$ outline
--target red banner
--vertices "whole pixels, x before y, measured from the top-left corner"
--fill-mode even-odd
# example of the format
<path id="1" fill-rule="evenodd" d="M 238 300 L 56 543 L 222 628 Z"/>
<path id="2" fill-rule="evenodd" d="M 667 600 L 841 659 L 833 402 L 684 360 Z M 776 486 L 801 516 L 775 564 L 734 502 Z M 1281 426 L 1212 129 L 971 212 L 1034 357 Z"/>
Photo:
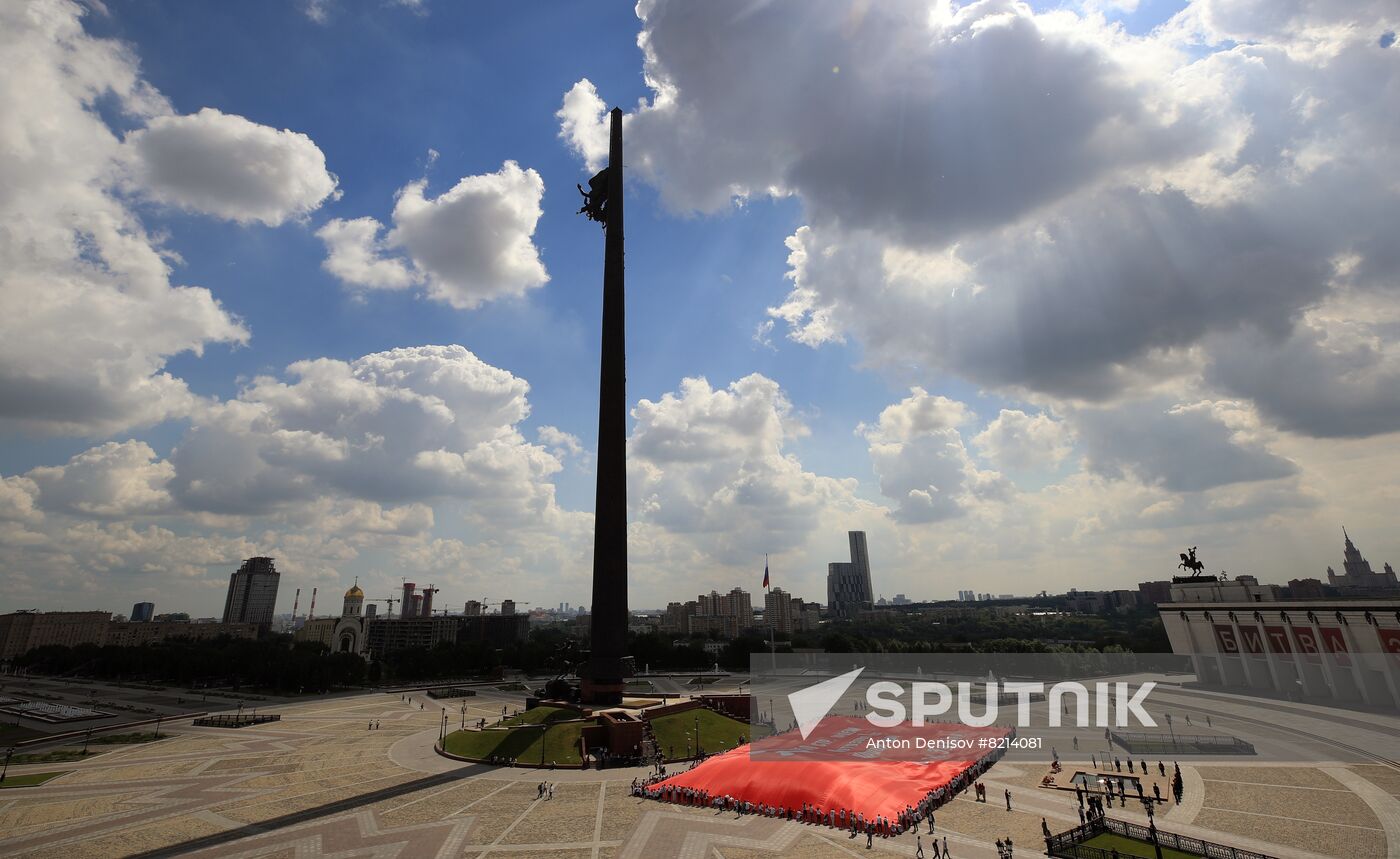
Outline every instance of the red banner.
<path id="1" fill-rule="evenodd" d="M 1286 628 L 1279 626 L 1265 626 L 1264 631 L 1271 651 L 1276 654 L 1292 654 L 1292 647 Z"/>
<path id="2" fill-rule="evenodd" d="M 1340 628 L 1330 627 L 1320 627 L 1319 630 L 1325 647 L 1328 652 L 1334 654 L 1337 664 L 1344 666 L 1350 666 L 1350 660 L 1344 634 Z"/>
<path id="3" fill-rule="evenodd" d="M 1321 654 L 1321 647 L 1314 632 L 1307 628 L 1294 627 L 1292 628 L 1298 651 L 1307 661 L 1316 663 L 1320 661 L 1318 654 Z"/>
<path id="4" fill-rule="evenodd" d="M 1380 640 L 1382 649 L 1386 652 L 1393 654 L 1400 655 L 1400 629 L 1388 629 L 1378 628 L 1378 633 Z"/>
<path id="5" fill-rule="evenodd" d="M 1240 648 L 1233 629 L 1229 626 L 1217 624 L 1214 627 L 1219 652 L 1223 654 L 1236 655 L 1240 653 Z"/>
<path id="6" fill-rule="evenodd" d="M 1263 633 L 1258 627 L 1241 625 L 1239 631 L 1246 651 L 1253 655 L 1263 655 L 1265 647 Z"/>

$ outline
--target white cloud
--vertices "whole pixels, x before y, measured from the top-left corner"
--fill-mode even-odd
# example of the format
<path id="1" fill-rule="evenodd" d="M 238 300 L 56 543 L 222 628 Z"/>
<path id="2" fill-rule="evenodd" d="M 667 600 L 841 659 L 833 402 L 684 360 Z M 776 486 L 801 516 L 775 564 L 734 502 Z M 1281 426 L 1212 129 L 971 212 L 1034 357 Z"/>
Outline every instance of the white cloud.
<path id="1" fill-rule="evenodd" d="M 526 442 L 515 426 L 529 415 L 525 381 L 484 363 L 461 346 L 421 346 L 371 354 L 350 362 L 327 359 L 299 362 L 288 367 L 288 381 L 258 376 L 233 400 L 204 410 L 170 456 L 176 472 L 169 488 L 186 509 L 241 515 L 269 514 L 324 497 L 358 499 L 386 503 L 450 498 L 464 500 L 473 516 L 506 526 L 536 523 L 557 511 L 551 477 L 562 465 L 546 448 Z"/>
<path id="2" fill-rule="evenodd" d="M 855 480 L 825 477 L 807 471 L 784 446 L 807 433 L 777 383 L 759 374 L 752 374 L 717 390 L 702 378 L 683 379 L 679 392 L 668 392 L 659 401 L 640 400 L 633 413 L 636 423 L 629 441 L 629 498 L 649 553 L 656 557 L 697 556 L 722 565 L 749 563 L 766 552 L 781 553 L 804 547 L 820 526 L 837 518 L 871 514 L 871 506 L 855 498 Z M 665 534 L 644 534 L 652 526 Z M 680 543 L 663 549 L 662 542 Z"/>
<path id="3" fill-rule="evenodd" d="M 154 200 L 243 223 L 258 221 L 271 227 L 312 212 L 336 192 L 336 178 L 327 171 L 324 154 L 307 135 L 289 130 L 279 130 L 207 107 L 192 115 L 154 117 L 145 128 L 128 134 L 126 141 L 132 152 L 132 166 L 138 186 Z"/>
<path id="4" fill-rule="evenodd" d="M 584 451 L 581 443 L 578 437 L 553 426 L 548 425 L 539 427 L 537 434 L 541 443 L 547 445 L 558 453 L 565 453 L 575 456 L 583 455 Z"/>
<path id="5" fill-rule="evenodd" d="M 581 79 L 565 94 L 561 108 L 556 114 L 561 126 L 559 136 L 567 142 L 572 150 L 583 158 L 587 169 L 592 172 L 600 170 L 606 163 L 609 152 L 609 129 L 606 104 L 599 96 L 594 85 L 587 79 Z"/>
<path id="6" fill-rule="evenodd" d="M 964 404 L 914 387 L 907 398 L 882 410 L 876 425 L 861 424 L 857 431 L 868 440 L 871 460 L 883 495 L 895 503 L 894 518 L 903 523 L 927 523 L 960 516 L 980 500 L 1003 498 L 1011 487 L 998 472 L 979 470 L 967 452 L 958 427 L 974 418 Z"/>
<path id="7" fill-rule="evenodd" d="M 1002 409 L 997 418 L 991 421 L 982 432 L 973 437 L 972 442 L 981 454 L 1002 469 L 1013 471 L 1057 468 L 1072 450 L 1072 433 L 1067 425 L 1044 413 L 1033 415 L 1014 409 Z"/>
<path id="8" fill-rule="evenodd" d="M 497 173 L 465 177 L 438 198 L 425 197 L 426 179 L 413 182 L 400 189 L 393 213 L 393 227 L 382 240 L 378 237 L 382 226 L 376 219 L 333 220 L 317 231 L 329 250 L 324 267 L 347 285 L 372 289 L 398 289 L 422 283 L 430 297 L 461 309 L 471 309 L 486 301 L 520 295 L 547 282 L 548 276 L 532 238 L 540 216 L 544 184 L 538 173 L 508 160 Z"/>
<path id="9" fill-rule="evenodd" d="M 322 265 L 326 270 L 344 283 L 374 289 L 404 289 L 419 281 L 407 261 L 401 258 L 386 256 L 388 249 L 380 237 L 382 225 L 373 217 L 363 217 L 350 220 L 332 219 L 315 233 L 324 241 L 328 254 Z"/>
<path id="10" fill-rule="evenodd" d="M 147 120 L 170 112 L 163 98 L 141 80 L 134 56 L 119 42 L 92 38 L 82 31 L 82 8 L 67 2 L 41 2 L 0 7 L 0 138 L 7 142 L 0 169 L 0 426 L 32 432 L 100 435 L 187 414 L 196 404 L 185 383 L 163 371 L 168 357 L 184 352 L 201 353 L 207 344 L 244 342 L 249 334 L 204 288 L 171 285 L 171 256 L 145 230 L 118 192 L 126 152 L 96 109 L 100 100 L 130 119 Z"/>
<path id="11" fill-rule="evenodd" d="M 1039 12 L 1020 2 L 834 4 L 690 4 L 649 0 L 638 5 L 650 98 L 627 117 L 629 158 L 675 210 L 718 211 L 738 197 L 796 195 L 808 222 L 788 239 L 791 290 L 768 314 L 787 325 L 789 339 L 811 346 L 854 338 L 871 364 L 931 374 L 949 371 L 1001 395 L 1068 405 L 1209 385 L 1208 397 L 1248 397 L 1277 425 L 1314 434 L 1377 434 L 1400 427 L 1400 412 L 1384 407 L 1398 391 L 1387 330 L 1367 315 L 1318 318 L 1345 291 L 1366 293 L 1387 317 L 1399 306 L 1400 260 L 1389 226 L 1400 221 L 1400 187 L 1388 179 L 1400 154 L 1394 113 L 1375 109 L 1377 94 L 1400 92 L 1400 71 L 1384 43 L 1400 16 L 1386 0 L 1341 3 L 1196 0 L 1166 25 L 1140 37 L 1105 19 L 1099 2 Z M 582 81 L 568 95 L 564 135 L 584 155 L 599 126 L 590 87 Z M 1274 354 L 1314 381 L 1282 390 L 1263 355 Z"/>
<path id="12" fill-rule="evenodd" d="M 39 502 L 44 509 L 94 517 L 121 518 L 161 513 L 170 510 L 172 500 L 166 487 L 174 474 L 174 468 L 167 462 L 159 460 L 154 450 L 144 442 L 132 440 L 123 443 L 109 442 L 74 456 L 63 466 L 34 468 L 24 475 L 39 488 Z"/>

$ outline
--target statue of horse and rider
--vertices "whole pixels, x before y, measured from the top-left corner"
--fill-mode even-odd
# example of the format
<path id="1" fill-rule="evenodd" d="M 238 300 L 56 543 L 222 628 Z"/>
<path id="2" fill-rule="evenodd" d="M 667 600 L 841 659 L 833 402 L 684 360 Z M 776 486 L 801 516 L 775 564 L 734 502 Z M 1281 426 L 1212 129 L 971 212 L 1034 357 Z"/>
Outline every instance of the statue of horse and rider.
<path id="1" fill-rule="evenodd" d="M 1204 564 L 1197 559 L 1197 547 L 1194 546 L 1190 548 L 1188 553 L 1178 553 L 1182 563 L 1177 564 L 1179 568 L 1186 570 L 1193 576 L 1203 576 Z"/>

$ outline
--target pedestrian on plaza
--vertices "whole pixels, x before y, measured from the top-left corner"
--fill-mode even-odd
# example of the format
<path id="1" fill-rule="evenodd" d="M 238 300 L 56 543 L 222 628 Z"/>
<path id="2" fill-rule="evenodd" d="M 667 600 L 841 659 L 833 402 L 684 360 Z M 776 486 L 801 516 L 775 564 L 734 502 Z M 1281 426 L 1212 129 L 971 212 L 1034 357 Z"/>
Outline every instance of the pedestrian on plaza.
<path id="1" fill-rule="evenodd" d="M 1208 714 L 1206 718 L 1208 727 L 1213 727 L 1213 724 L 1210 716 Z"/>
<path id="2" fill-rule="evenodd" d="M 1079 747 L 1077 736 L 1072 737 L 1073 748 L 1076 752 Z"/>
<path id="3" fill-rule="evenodd" d="M 866 833 L 867 835 L 867 850 L 872 849 L 873 845 L 874 825 L 871 823 L 867 825 Z"/>
<path id="4" fill-rule="evenodd" d="M 1009 789 L 1005 789 L 1005 795 L 1006 807 L 1007 811 L 1012 811 L 1011 799 L 1011 795 Z"/>
<path id="5" fill-rule="evenodd" d="M 915 859 L 924 859 L 924 853 L 921 838 L 916 834 L 916 846 Z"/>
<path id="6" fill-rule="evenodd" d="M 1007 859 L 1013 859 L 1013 843 L 1011 837 L 1008 835 L 1005 842 L 1006 854 Z"/>
<path id="7" fill-rule="evenodd" d="M 1161 802 L 1161 796 L 1160 785 L 1154 782 L 1153 787 L 1154 797 L 1156 801 Z"/>
<path id="8" fill-rule="evenodd" d="M 1085 824 L 1086 820 L 1085 815 L 1085 810 L 1083 806 L 1078 808 L 1080 823 L 1081 826 Z"/>
<path id="9" fill-rule="evenodd" d="M 1160 776 L 1165 777 L 1165 765 L 1160 759 L 1159 761 L 1158 767 Z"/>
<path id="10" fill-rule="evenodd" d="M 948 845 L 947 836 L 945 835 L 942 839 L 942 850 L 943 859 L 951 859 L 951 853 Z"/>
<path id="11" fill-rule="evenodd" d="M 995 845 L 998 857 L 1002 857 L 1004 859 L 1005 855 L 1005 849 L 1004 844 L 1001 839 L 997 838 Z"/>
<path id="12" fill-rule="evenodd" d="M 1042 831 L 1045 838 L 1051 837 L 1051 832 L 1047 821 L 1045 817 L 1042 817 Z"/>

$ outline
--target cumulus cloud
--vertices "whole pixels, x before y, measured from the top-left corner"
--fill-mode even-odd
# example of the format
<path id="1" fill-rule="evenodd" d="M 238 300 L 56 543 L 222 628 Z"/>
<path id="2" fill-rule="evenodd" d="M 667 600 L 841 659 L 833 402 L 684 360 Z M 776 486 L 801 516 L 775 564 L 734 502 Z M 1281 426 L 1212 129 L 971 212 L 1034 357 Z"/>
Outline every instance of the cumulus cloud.
<path id="1" fill-rule="evenodd" d="M 315 210 L 336 191 L 336 178 L 327 171 L 324 154 L 306 134 L 256 124 L 241 116 L 225 114 L 214 108 L 205 108 L 192 115 L 154 117 L 146 127 L 127 136 L 137 183 L 151 199 L 247 224 L 255 220 L 272 227 Z"/>
<path id="2" fill-rule="evenodd" d="M 629 441 L 629 497 L 637 520 L 672 535 L 683 535 L 685 545 L 700 555 L 723 564 L 747 563 L 767 552 L 778 553 L 799 548 L 834 511 L 870 511 L 855 496 L 855 480 L 824 477 L 805 470 L 786 446 L 807 432 L 776 382 L 760 374 L 752 374 L 716 390 L 703 378 L 685 378 L 678 392 L 669 392 L 656 401 L 641 399 L 633 412 L 636 424 Z M 652 555 L 676 551 L 657 547 L 655 535 L 649 539 Z"/>
<path id="3" fill-rule="evenodd" d="M 390 252 L 380 235 L 383 226 L 371 216 L 352 219 L 332 219 L 316 232 L 327 248 L 327 257 L 323 263 L 325 269 L 344 283 L 371 289 L 403 289 L 415 284 L 419 279 L 405 259 L 386 255 Z"/>
<path id="4" fill-rule="evenodd" d="M 585 167 L 594 173 L 605 166 L 609 151 L 609 129 L 606 104 L 601 98 L 592 82 L 585 78 L 576 83 L 564 96 L 562 105 L 556 116 L 560 121 L 561 129 L 558 136 L 566 141 L 574 152 L 584 159 Z"/>
<path id="5" fill-rule="evenodd" d="M 1089 469 L 1113 478 L 1131 474 L 1144 483 L 1159 485 L 1172 492 L 1194 492 L 1235 483 L 1271 480 L 1294 475 L 1298 470 L 1292 462 L 1268 451 L 1253 413 L 1236 402 L 1222 401 L 1167 406 L 1137 403 L 1123 407 L 1082 410 L 1074 415 L 1074 424 L 1085 449 Z"/>
<path id="6" fill-rule="evenodd" d="M 256 378 L 233 400 L 204 409 L 170 456 L 176 472 L 169 489 L 186 509 L 241 515 L 264 514 L 326 496 L 390 503 L 448 498 L 464 500 L 477 516 L 505 523 L 534 523 L 555 511 L 554 488 L 549 479 L 562 465 L 546 448 L 526 442 L 515 426 L 529 415 L 526 381 L 485 363 L 461 346 L 426 346 L 389 350 L 348 362 L 324 358 L 290 365 L 286 381 L 266 376 Z"/>
<path id="7" fill-rule="evenodd" d="M 1370 293 L 1372 304 L 1396 308 L 1400 261 L 1388 226 L 1400 221 L 1400 190 L 1388 178 L 1400 153 L 1394 113 L 1374 109 L 1378 98 L 1400 94 L 1400 71 L 1382 42 L 1398 23 L 1394 4 L 1197 0 L 1154 33 L 1131 36 L 1089 4 L 1040 12 L 1013 0 L 934 5 L 896 2 L 836 8 L 823 4 L 705 6 L 650 0 L 638 5 L 650 98 L 628 116 L 629 156 L 675 210 L 720 211 L 736 198 L 795 195 L 809 222 L 788 239 L 791 289 L 768 313 L 797 342 L 814 347 L 852 337 L 875 365 L 955 373 L 992 391 L 1023 399 L 1112 402 L 1128 394 L 1212 384 L 1217 395 L 1253 398 L 1264 416 L 1301 433 L 1375 434 L 1400 427 L 1400 415 L 1373 403 L 1395 400 L 1392 340 L 1366 316 L 1314 318 L 1343 289 Z M 596 93 L 580 81 L 560 112 L 564 137 L 586 158 L 600 126 Z M 1262 369 L 1273 351 L 1316 381 L 1284 391 Z M 1353 419 L 1331 417 L 1338 403 L 1350 405 Z"/>
<path id="8" fill-rule="evenodd" d="M 413 182 L 400 189 L 393 212 L 393 226 L 381 240 L 382 225 L 375 218 L 330 221 L 318 231 L 329 252 L 323 267 L 349 286 L 367 289 L 398 289 L 421 283 L 430 297 L 460 309 L 471 309 L 489 300 L 520 295 L 547 282 L 548 276 L 532 238 L 542 211 L 543 181 L 537 172 L 508 160 L 497 173 L 465 177 L 437 198 L 426 197 L 426 179 Z"/>
<path id="9" fill-rule="evenodd" d="M 1002 469 L 1014 471 L 1057 468 L 1072 451 L 1072 432 L 1066 424 L 1044 413 L 1030 415 L 1018 409 L 1002 409 L 997 418 L 988 423 L 984 430 L 972 438 L 972 442 L 981 454 Z"/>
<path id="10" fill-rule="evenodd" d="M 564 453 L 575 456 L 581 456 L 584 452 L 582 445 L 578 437 L 553 426 L 547 425 L 539 427 L 537 434 L 541 443 L 560 453 Z"/>
<path id="11" fill-rule="evenodd" d="M 0 160 L 0 427 L 42 433 L 105 434 L 186 414 L 197 404 L 184 382 L 163 370 L 167 359 L 182 352 L 200 354 L 207 344 L 245 342 L 249 332 L 203 288 L 171 284 L 170 254 L 144 228 L 119 191 L 128 153 L 98 112 L 99 101 L 135 121 L 157 120 L 171 111 L 164 99 L 141 79 L 135 58 L 122 43 L 89 37 L 83 30 L 81 6 L 58 1 L 5 5 L 0 11 L 0 83 L 0 139 L 5 140 L 5 157 Z"/>
<path id="12" fill-rule="evenodd" d="M 1010 484 L 997 472 L 978 469 L 967 451 L 958 428 L 975 417 L 965 405 L 914 386 L 908 397 L 884 409 L 875 425 L 862 424 L 857 431 L 869 441 L 869 453 L 883 495 L 895 503 L 894 518 L 903 523 L 928 523 L 960 516 L 978 501 L 1006 497 Z"/>
<path id="13" fill-rule="evenodd" d="M 109 442 L 74 456 L 63 466 L 34 468 L 25 474 L 39 490 L 40 504 L 44 509 L 105 518 L 140 516 L 168 511 L 172 502 L 166 486 L 175 473 L 170 463 L 159 460 L 155 451 L 144 442 L 132 440 L 123 443 Z"/>

